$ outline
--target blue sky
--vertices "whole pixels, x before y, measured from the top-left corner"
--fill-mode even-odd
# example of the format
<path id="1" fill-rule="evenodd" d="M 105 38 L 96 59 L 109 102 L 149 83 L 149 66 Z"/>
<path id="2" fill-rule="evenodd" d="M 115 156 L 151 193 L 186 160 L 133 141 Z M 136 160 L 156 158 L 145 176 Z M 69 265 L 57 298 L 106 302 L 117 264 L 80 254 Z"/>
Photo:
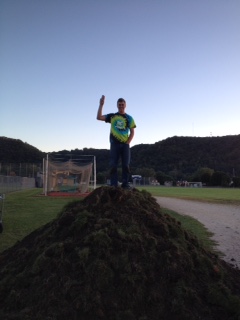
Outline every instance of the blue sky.
<path id="1" fill-rule="evenodd" d="M 126 112 L 133 116 L 137 126 L 131 146 L 143 143 L 151 144 L 173 136 L 195 136 L 200 137 L 234 135 L 240 134 L 240 0 L 233 0 L 72 0 L 0 0 L 0 135 L 21 140 L 28 143 L 45 152 L 88 148 L 109 149 L 109 124 L 95 120 L 101 94 L 106 95 L 103 114 L 117 111 L 116 102 L 119 97 L 125 98 L 127 102 Z"/>

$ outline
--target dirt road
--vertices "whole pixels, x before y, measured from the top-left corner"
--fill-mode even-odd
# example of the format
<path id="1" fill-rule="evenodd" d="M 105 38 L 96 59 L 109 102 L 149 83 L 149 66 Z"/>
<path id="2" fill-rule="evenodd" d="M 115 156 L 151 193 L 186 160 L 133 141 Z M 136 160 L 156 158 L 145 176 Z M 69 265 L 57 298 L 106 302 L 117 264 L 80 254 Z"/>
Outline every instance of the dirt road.
<path id="1" fill-rule="evenodd" d="M 212 239 L 215 240 L 218 244 L 216 248 L 224 254 L 223 259 L 234 266 L 240 268 L 240 206 L 220 204 L 213 204 L 194 201 L 177 199 L 164 197 L 156 197 L 157 201 L 160 205 L 160 206 L 174 211 L 181 214 L 188 215 L 196 219 L 205 225 L 206 228 L 214 234 Z"/>

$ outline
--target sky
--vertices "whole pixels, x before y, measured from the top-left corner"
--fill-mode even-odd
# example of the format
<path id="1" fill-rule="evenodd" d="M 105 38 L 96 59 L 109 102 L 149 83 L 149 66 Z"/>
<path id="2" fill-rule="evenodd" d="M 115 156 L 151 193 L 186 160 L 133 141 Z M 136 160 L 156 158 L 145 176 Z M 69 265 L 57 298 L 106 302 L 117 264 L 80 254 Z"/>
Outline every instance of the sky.
<path id="1" fill-rule="evenodd" d="M 131 145 L 150 144 L 175 136 L 191 136 L 200 137 L 236 135 L 240 134 L 240 0 L 62 0 L 0 0 L 0 136 L 19 139 L 45 152 L 88 148 L 101 149 L 109 149 L 109 137 L 110 125 L 102 121 L 96 121 L 96 115 L 101 95 L 106 95 L 103 114 L 117 112 L 117 99 L 123 97 L 127 103 L 126 112 L 134 118 L 136 124 L 135 135 Z"/>

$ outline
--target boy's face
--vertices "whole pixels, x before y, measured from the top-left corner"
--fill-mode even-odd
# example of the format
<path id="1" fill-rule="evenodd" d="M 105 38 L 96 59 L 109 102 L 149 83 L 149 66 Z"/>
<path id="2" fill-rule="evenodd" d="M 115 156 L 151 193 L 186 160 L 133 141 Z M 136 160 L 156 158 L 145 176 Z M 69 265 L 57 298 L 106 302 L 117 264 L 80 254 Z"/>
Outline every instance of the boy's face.
<path id="1" fill-rule="evenodd" d="M 120 114 L 124 114 L 125 113 L 126 103 L 124 102 L 118 102 L 117 107 L 118 107 L 118 111 Z"/>

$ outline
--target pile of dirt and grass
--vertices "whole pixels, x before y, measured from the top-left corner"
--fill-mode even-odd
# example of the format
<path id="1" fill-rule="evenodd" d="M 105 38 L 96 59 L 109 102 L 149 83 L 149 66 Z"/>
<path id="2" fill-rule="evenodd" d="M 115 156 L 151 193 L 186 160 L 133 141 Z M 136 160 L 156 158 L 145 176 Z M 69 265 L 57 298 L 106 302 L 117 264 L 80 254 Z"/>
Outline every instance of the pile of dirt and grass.
<path id="1" fill-rule="evenodd" d="M 65 207 L 56 220 L 35 231 L 13 247 L 0 254 L 0 318 L 6 320 L 14 319 L 55 320 L 153 320 L 228 319 L 237 320 L 240 316 L 240 271 L 232 268 L 213 254 L 204 250 L 195 237 L 183 229 L 177 221 L 166 215 L 161 214 L 161 210 L 155 199 L 148 192 L 135 190 L 124 190 L 120 188 L 100 187 L 82 201 L 74 202 Z"/>

